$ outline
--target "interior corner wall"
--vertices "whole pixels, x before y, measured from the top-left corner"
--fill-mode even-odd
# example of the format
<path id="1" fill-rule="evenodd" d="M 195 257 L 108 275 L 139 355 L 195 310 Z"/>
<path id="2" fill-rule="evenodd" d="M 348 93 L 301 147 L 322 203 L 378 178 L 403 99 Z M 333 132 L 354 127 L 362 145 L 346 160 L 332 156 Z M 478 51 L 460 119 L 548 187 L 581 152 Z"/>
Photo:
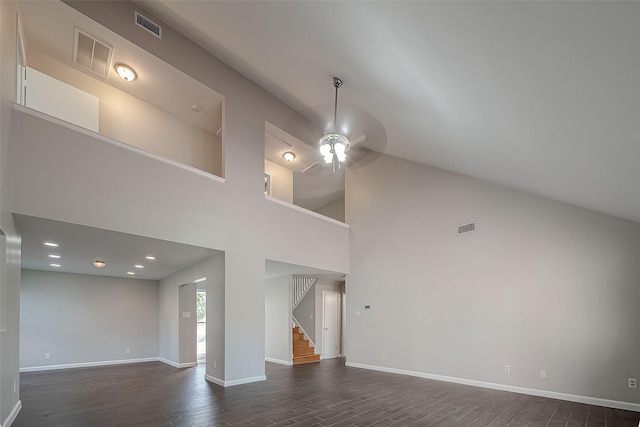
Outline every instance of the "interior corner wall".
<path id="1" fill-rule="evenodd" d="M 265 282 L 265 358 L 287 364 L 292 363 L 292 338 L 291 315 L 291 294 L 290 275 L 266 279 Z"/>
<path id="2" fill-rule="evenodd" d="M 293 314 L 300 324 L 302 328 L 307 334 L 311 341 L 316 345 L 316 283 L 311 287 L 310 287 L 302 299 L 294 310 Z"/>
<path id="3" fill-rule="evenodd" d="M 19 371 L 19 355 L 20 257 L 21 243 L 13 222 L 11 194 L 11 179 L 12 163 L 9 155 L 12 103 L 16 102 L 17 86 L 16 30 L 17 14 L 19 10 L 19 1 L 0 1 L 0 229 L 5 234 L 0 269 L 0 423 L 4 426 L 11 422 L 19 409 L 20 380 Z"/>
<path id="4" fill-rule="evenodd" d="M 342 197 L 325 205 L 319 208 L 315 209 L 315 212 L 343 222 L 345 222 L 345 199 L 346 198 Z"/>
<path id="5" fill-rule="evenodd" d="M 159 323 L 159 357 L 175 365 L 179 365 L 182 361 L 180 354 L 180 321 L 181 317 L 179 291 L 180 285 L 191 284 L 202 277 L 206 277 L 207 304 L 206 309 L 207 314 L 206 341 L 206 374 L 224 381 L 225 329 L 225 253 L 220 253 L 160 280 Z M 194 334 L 193 339 L 194 352 L 196 344 L 196 337 Z M 195 323 L 193 327 L 195 333 Z"/>
<path id="6" fill-rule="evenodd" d="M 72 365 L 86 363 L 110 363 L 122 361 L 157 358 L 158 351 L 158 282 L 151 280 L 129 279 L 31 270 L 22 270 L 21 278 L 20 337 L 20 367 L 35 369 L 61 365 Z M 45 359 L 45 353 L 51 353 L 51 358 Z"/>
<path id="7" fill-rule="evenodd" d="M 350 273 L 347 279 L 348 298 L 347 333 L 348 362 L 616 401 L 640 403 L 638 391 L 627 387 L 627 378 L 640 375 L 640 341 L 638 337 L 640 289 L 640 224 L 631 222 L 445 171 L 383 155 L 362 167 L 347 170 L 347 219 L 351 227 Z M 476 221 L 477 231 L 457 236 L 457 225 Z M 540 370 L 546 369 L 549 378 L 541 379 Z M 511 373 L 505 374 L 503 365 L 510 365 Z"/>

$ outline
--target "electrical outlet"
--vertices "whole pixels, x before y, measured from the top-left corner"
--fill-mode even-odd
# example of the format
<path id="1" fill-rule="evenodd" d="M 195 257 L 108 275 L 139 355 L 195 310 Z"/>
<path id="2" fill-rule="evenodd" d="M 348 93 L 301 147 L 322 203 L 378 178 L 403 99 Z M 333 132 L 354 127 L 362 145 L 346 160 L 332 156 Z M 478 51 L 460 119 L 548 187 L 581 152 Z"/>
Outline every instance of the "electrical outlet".
<path id="1" fill-rule="evenodd" d="M 131 353 L 131 349 L 130 348 L 126 348 L 125 351 L 126 354 L 130 354 Z"/>
<path id="2" fill-rule="evenodd" d="M 635 378 L 628 378 L 628 387 L 631 388 L 637 388 L 637 379 Z"/>
<path id="3" fill-rule="evenodd" d="M 504 365 L 504 372 L 506 373 L 510 373 L 510 365 Z"/>
<path id="4" fill-rule="evenodd" d="M 383 359 L 386 359 L 387 357 L 387 353 L 383 353 L 382 356 Z"/>
<path id="5" fill-rule="evenodd" d="M 540 375 L 541 379 L 546 379 L 548 378 L 547 373 L 547 371 L 543 369 L 544 370 L 540 370 Z"/>
<path id="6" fill-rule="evenodd" d="M 356 310 L 355 312 L 355 316 L 360 316 L 360 311 Z"/>
<path id="7" fill-rule="evenodd" d="M 51 359 L 52 356 L 50 352 L 46 352 L 48 353 L 45 353 L 45 359 Z"/>
<path id="8" fill-rule="evenodd" d="M 17 381 L 14 381 L 13 384 L 13 392 L 16 393 L 17 391 Z"/>
<path id="9" fill-rule="evenodd" d="M 214 359 L 213 364 L 213 365 L 214 370 L 217 366 L 217 363 Z"/>

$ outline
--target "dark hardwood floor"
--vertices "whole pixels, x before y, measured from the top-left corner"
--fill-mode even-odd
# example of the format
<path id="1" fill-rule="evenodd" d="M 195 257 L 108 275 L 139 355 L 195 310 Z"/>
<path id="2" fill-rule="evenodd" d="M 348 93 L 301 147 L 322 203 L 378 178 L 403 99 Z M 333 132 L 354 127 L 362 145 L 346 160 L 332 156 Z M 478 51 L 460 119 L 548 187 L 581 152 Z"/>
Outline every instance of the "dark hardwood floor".
<path id="1" fill-rule="evenodd" d="M 206 382 L 204 367 L 177 369 L 158 362 L 28 373 L 23 373 L 21 396 L 23 407 L 13 426 L 253 426 L 431 426 L 629 426 L 638 427 L 640 413 L 630 412 L 405 376 L 345 367 L 343 359 L 333 359 L 314 364 L 293 366 L 266 363 L 267 381 L 225 388 Z"/>

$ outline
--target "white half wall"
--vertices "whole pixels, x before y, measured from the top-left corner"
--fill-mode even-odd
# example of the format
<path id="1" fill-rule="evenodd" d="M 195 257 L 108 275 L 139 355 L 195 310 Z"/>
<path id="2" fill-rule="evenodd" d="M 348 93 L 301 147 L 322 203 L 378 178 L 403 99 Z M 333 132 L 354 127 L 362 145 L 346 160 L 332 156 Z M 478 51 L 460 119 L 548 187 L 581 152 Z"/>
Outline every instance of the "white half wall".
<path id="1" fill-rule="evenodd" d="M 27 66 L 26 71 L 27 88 L 26 93 L 26 106 L 98 133 L 99 125 L 99 98 L 32 68 Z"/>
<path id="2" fill-rule="evenodd" d="M 441 170 L 383 155 L 362 167 L 347 170 L 347 219 L 351 226 L 350 273 L 347 277 L 347 355 L 350 363 L 568 394 L 624 402 L 640 403 L 640 393 L 627 387 L 627 378 L 640 375 L 640 341 L 638 337 L 640 289 L 640 224 L 634 223 Z M 477 231 L 457 236 L 457 225 L 476 221 Z M 540 370 L 546 370 L 548 378 L 542 380 Z M 511 373 L 505 373 L 504 365 L 510 365 Z"/>
<path id="3" fill-rule="evenodd" d="M 267 360 L 288 364 L 292 364 L 292 338 L 291 315 L 291 293 L 290 276 L 281 276 L 274 278 L 266 279 L 265 284 L 265 356 Z"/>
<path id="4" fill-rule="evenodd" d="M 22 270 L 20 298 L 20 368 L 27 368 L 74 364 L 154 358 L 158 356 L 158 281 L 129 279 L 28 270 Z M 49 352 L 50 358 L 44 357 Z"/>
<path id="5" fill-rule="evenodd" d="M 95 127 L 83 126 L 105 136 L 219 176 L 223 176 L 222 141 L 219 137 L 205 130 L 93 77 L 53 59 L 45 54 L 31 49 L 28 53 L 28 64 L 36 70 L 31 71 L 37 75 L 44 73 L 47 82 L 53 80 L 52 87 L 69 87 L 72 93 L 79 92 L 95 99 Z M 38 95 L 37 102 L 45 104 L 46 109 L 34 108 L 71 122 L 63 116 L 52 113 L 63 107 L 70 109 L 76 106 L 77 101 L 61 103 L 48 92 Z M 82 111 L 90 112 L 94 115 L 93 110 L 82 107 Z"/>

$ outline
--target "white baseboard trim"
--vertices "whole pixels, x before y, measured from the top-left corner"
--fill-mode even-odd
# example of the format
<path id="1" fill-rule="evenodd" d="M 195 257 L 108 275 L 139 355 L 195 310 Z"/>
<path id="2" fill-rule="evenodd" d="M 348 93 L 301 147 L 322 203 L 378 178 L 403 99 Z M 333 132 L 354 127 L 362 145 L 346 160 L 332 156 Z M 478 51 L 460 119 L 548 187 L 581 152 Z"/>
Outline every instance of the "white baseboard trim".
<path id="1" fill-rule="evenodd" d="M 88 362 L 76 363 L 70 364 L 52 365 L 29 367 L 20 368 L 19 372 L 32 372 L 75 368 L 103 366 L 125 364 L 159 361 L 159 357 L 153 357 L 149 358 L 127 359 L 119 360 Z"/>
<path id="2" fill-rule="evenodd" d="M 205 380 L 206 380 L 213 383 L 223 387 L 225 386 L 224 381 L 217 378 L 209 375 L 205 375 Z"/>
<path id="3" fill-rule="evenodd" d="M 640 412 L 640 404 L 636 403 L 610 400 L 606 399 L 542 390 L 480 381 L 439 375 L 407 370 L 363 364 L 351 362 L 346 362 L 346 366 L 350 367 L 366 369 L 384 372 L 411 376 L 434 380 L 454 383 L 479 387 L 530 395 L 561 400 L 626 410 Z"/>
<path id="4" fill-rule="evenodd" d="M 289 366 L 293 365 L 292 361 L 288 361 L 284 360 L 271 358 L 269 357 L 265 357 L 265 361 L 275 363 L 286 365 L 290 365 Z"/>
<path id="5" fill-rule="evenodd" d="M 157 360 L 163 363 L 167 364 L 176 368 L 187 368 L 197 366 L 198 364 L 197 362 L 179 363 L 166 359 L 162 358 L 158 358 Z"/>
<path id="6" fill-rule="evenodd" d="M 20 400 L 18 400 L 11 412 L 10 412 L 8 416 L 1 425 L 1 426 L 6 427 L 10 427 L 13 422 L 16 418 L 22 407 L 22 404 Z"/>
<path id="7" fill-rule="evenodd" d="M 264 375 L 228 381 L 224 381 L 209 375 L 205 375 L 205 379 L 216 384 L 225 387 L 227 387 L 257 382 L 266 380 L 266 376 Z"/>

